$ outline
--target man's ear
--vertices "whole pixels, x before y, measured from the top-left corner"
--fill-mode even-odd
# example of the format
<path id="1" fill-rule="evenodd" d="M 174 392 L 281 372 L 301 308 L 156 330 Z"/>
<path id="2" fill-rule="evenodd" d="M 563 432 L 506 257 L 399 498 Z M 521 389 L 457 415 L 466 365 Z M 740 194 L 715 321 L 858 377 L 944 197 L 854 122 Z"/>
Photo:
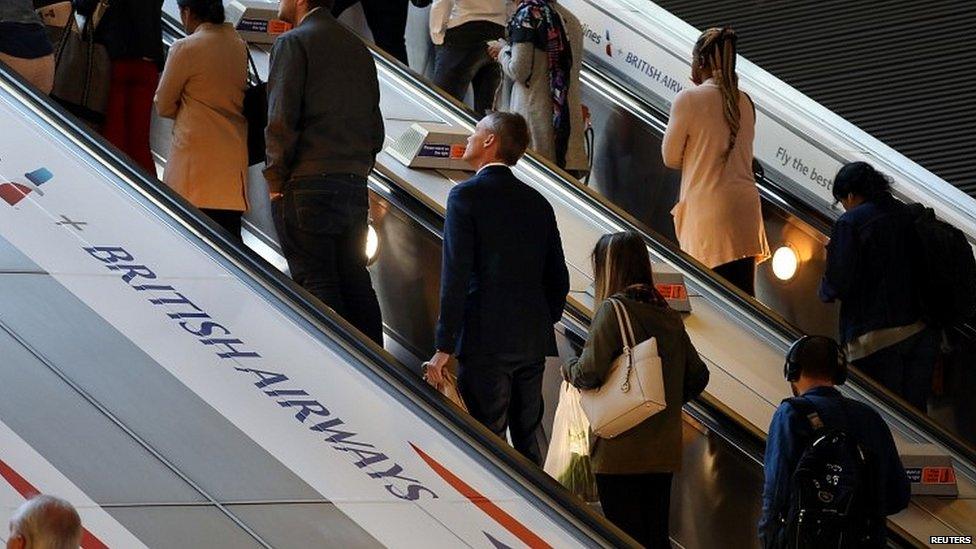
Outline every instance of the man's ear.
<path id="1" fill-rule="evenodd" d="M 483 143 L 483 146 L 486 148 L 491 146 L 495 144 L 497 140 L 495 134 L 488 134 Z"/>
<path id="2" fill-rule="evenodd" d="M 26 541 L 25 537 L 21 534 L 14 534 L 8 539 L 7 544 L 7 549 L 25 549 L 26 545 Z"/>

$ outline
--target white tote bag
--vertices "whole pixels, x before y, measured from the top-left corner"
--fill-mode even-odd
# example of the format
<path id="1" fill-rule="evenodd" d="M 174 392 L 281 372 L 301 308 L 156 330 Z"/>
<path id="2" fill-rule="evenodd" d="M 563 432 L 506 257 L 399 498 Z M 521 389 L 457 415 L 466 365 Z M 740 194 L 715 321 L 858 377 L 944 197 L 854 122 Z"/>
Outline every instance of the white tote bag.
<path id="1" fill-rule="evenodd" d="M 623 303 L 616 299 L 609 299 L 616 313 L 623 343 L 623 353 L 615 359 L 603 385 L 597 389 L 581 391 L 581 404 L 595 435 L 604 438 L 613 438 L 637 425 L 657 413 L 665 409 L 666 403 L 663 379 L 662 362 L 657 350 L 656 338 L 651 338 L 636 346 L 630 317 Z"/>

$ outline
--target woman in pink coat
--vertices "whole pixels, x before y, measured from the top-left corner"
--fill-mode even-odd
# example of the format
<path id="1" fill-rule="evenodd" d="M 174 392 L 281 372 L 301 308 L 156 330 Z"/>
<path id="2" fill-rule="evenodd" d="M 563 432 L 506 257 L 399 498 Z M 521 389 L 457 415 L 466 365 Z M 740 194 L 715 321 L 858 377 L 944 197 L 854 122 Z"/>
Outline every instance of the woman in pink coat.
<path id="1" fill-rule="evenodd" d="M 738 89 L 735 67 L 736 51 L 736 34 L 731 28 L 713 28 L 702 33 L 693 50 L 692 77 L 695 86 L 681 91 L 674 100 L 662 147 L 664 164 L 682 171 L 679 201 L 672 211 L 677 236 L 682 249 L 750 295 L 754 295 L 755 264 L 770 256 L 763 223 L 759 196 L 752 169 L 755 109 L 750 98 Z"/>

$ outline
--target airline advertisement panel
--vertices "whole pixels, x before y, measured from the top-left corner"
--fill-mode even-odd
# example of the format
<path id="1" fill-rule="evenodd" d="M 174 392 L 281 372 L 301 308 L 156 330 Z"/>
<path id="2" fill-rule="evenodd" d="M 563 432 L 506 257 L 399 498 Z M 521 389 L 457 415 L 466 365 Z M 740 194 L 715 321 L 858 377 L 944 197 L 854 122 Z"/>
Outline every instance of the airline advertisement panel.
<path id="1" fill-rule="evenodd" d="M 506 479 L 460 448 L 454 439 L 435 428 L 376 379 L 348 364 L 349 357 L 318 337 L 307 325 L 279 311 L 270 297 L 245 284 L 203 249 L 203 244 L 178 232 L 153 208 L 112 182 L 105 168 L 92 162 L 79 148 L 68 147 L 0 91 L 0 117 L 6 130 L 0 135 L 0 229 L 2 236 L 180 381 L 382 543 L 400 547 L 468 545 L 474 547 L 566 547 L 579 545 L 581 533 L 555 520 L 506 484 Z"/>
<path id="2" fill-rule="evenodd" d="M 682 89 L 693 85 L 690 80 L 691 47 L 681 55 L 674 53 L 674 48 L 661 42 L 668 33 L 663 31 L 655 32 L 638 26 L 647 22 L 637 14 L 633 17 L 612 16 L 614 12 L 624 13 L 632 10 L 624 5 L 602 2 L 598 5 L 587 0 L 560 0 L 562 4 L 575 14 L 583 25 L 585 46 L 589 61 L 608 68 L 614 73 L 623 76 L 634 87 L 633 92 L 661 108 L 668 110 L 674 98 Z M 796 184 L 802 191 L 819 201 L 821 209 L 829 209 L 834 201 L 831 192 L 832 178 L 844 162 L 841 156 L 816 145 L 798 130 L 764 109 L 760 99 L 757 107 L 756 139 L 754 145 L 754 156 L 762 162 L 766 168 L 779 173 L 789 182 Z M 744 91 L 749 92 L 748 86 L 744 86 Z"/>

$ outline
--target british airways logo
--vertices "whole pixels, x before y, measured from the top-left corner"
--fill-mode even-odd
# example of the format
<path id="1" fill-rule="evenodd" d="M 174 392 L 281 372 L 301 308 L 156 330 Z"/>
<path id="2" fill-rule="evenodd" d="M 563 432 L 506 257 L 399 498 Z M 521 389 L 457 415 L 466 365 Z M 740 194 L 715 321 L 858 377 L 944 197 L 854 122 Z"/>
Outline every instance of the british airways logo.
<path id="1" fill-rule="evenodd" d="M 35 193 L 40 196 L 44 194 L 40 187 L 52 179 L 54 175 L 46 168 L 41 168 L 24 174 L 24 179 L 20 180 L 0 183 L 0 197 L 12 207 L 17 204 L 31 193 Z"/>

